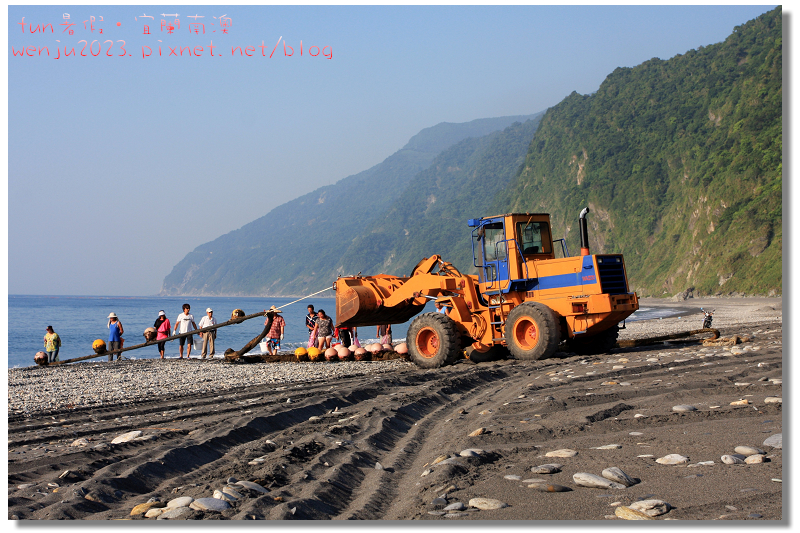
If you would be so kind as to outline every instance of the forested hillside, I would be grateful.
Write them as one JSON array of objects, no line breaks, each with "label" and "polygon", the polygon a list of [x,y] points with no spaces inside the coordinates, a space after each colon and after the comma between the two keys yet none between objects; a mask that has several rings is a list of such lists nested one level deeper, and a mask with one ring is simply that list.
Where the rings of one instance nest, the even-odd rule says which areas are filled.
[{"label": "forested hillside", "polygon": [[590,242],[593,252],[624,252],[632,285],[643,294],[658,296],[693,289],[700,294],[780,294],[782,290],[782,16],[779,8],[736,28],[725,42],[694,50],[666,61],[654,59],[634,68],[616,69],[592,96],[573,94],[545,114],[527,156],[524,169],[511,186],[495,199],[494,211],[544,211],[552,213],[556,236],[567,235],[571,249],[577,249],[577,215],[582,206],[590,206]]},{"label": "forested hillside", "polygon": [[280,295],[303,294],[330,285],[341,270],[341,260],[352,241],[385,214],[395,200],[401,196],[414,176],[428,167],[439,153],[466,138],[483,136],[506,127],[513,123],[542,116],[536,115],[515,116],[481,119],[459,124],[443,123],[423,130],[409,140],[403,148],[378,165],[279,206],[264,216],[236,230],[198,247],[177,264],[165,279],[161,291],[161,295]]}]

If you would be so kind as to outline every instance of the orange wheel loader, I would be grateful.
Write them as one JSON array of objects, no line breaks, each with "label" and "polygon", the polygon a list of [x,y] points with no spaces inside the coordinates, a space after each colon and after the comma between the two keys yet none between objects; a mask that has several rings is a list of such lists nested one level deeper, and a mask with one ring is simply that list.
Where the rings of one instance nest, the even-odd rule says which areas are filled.
[{"label": "orange wheel loader", "polygon": [[[429,300],[441,302],[448,312],[429,312],[416,317],[408,327],[407,344],[411,359],[421,368],[438,368],[465,356],[476,362],[490,360],[508,352],[514,359],[535,360],[551,357],[561,342],[566,342],[566,350],[582,354],[604,353],[617,345],[618,324],[639,308],[637,294],[629,290],[623,257],[619,254],[589,254],[585,207],[579,218],[581,254],[570,258],[564,239],[552,240],[549,214],[514,213],[469,220],[476,275],[463,274],[454,266],[435,255],[419,261],[409,277],[387,275],[339,277],[334,284],[336,295],[336,322],[340,327],[403,323],[421,311]],[[559,242],[562,257],[556,258],[554,247]]]}]

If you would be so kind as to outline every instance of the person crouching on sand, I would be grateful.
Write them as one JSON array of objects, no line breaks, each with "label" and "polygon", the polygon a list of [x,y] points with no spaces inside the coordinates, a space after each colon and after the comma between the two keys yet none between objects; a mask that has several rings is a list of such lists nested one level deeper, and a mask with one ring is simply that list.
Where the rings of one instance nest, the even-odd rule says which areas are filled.
[{"label": "person crouching on sand", "polygon": [[333,326],[332,319],[325,314],[324,310],[320,309],[317,314],[317,319],[315,323],[314,331],[312,337],[317,338],[317,345],[318,349],[323,350],[329,348],[331,345],[333,330]]}]

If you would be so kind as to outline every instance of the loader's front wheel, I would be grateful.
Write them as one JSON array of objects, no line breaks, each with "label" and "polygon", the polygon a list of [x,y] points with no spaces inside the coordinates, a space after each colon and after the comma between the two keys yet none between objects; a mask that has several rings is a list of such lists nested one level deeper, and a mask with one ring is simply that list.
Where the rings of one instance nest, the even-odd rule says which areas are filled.
[{"label": "loader's front wheel", "polygon": [[515,307],[508,315],[505,326],[505,335],[508,348],[514,358],[522,360],[537,360],[551,357],[556,351],[560,338],[559,324],[553,311],[545,305],[535,302],[526,302]]},{"label": "loader's front wheel", "polygon": [[460,345],[458,332],[454,321],[445,315],[438,313],[426,313],[419,316],[411,323],[407,334],[409,354],[413,362],[422,368],[438,368],[453,361],[458,357]]}]

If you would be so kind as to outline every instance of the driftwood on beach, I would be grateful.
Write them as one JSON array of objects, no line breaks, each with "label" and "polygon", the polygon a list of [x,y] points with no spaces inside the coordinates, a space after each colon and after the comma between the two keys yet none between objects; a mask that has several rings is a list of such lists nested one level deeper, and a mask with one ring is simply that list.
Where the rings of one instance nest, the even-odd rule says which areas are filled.
[{"label": "driftwood on beach", "polygon": [[116,354],[149,346],[155,345],[188,336],[218,329],[219,328],[240,323],[254,318],[266,316],[268,319],[264,329],[261,334],[249,342],[240,350],[234,353],[236,358],[247,352],[260,342],[266,335],[269,331],[274,313],[263,312],[256,313],[240,317],[218,324],[161,339],[157,339],[140,344],[116,350],[69,359],[49,363],[47,366],[58,365],[66,363],[76,362]]}]

